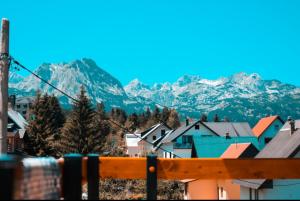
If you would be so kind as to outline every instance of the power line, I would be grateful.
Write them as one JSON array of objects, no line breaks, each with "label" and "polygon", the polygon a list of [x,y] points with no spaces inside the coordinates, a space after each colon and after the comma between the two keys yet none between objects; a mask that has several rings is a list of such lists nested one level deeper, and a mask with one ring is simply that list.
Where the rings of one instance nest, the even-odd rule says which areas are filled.
[{"label": "power line", "polygon": [[41,77],[29,69],[27,68],[19,62],[13,58],[11,56],[11,61],[13,62],[17,65],[24,69],[39,79],[53,88],[66,96],[76,102],[78,102],[78,100],[67,94],[67,93],[56,87]]},{"label": "power line", "polygon": [[[33,75],[37,78],[39,79],[64,95],[73,100],[73,101],[78,103],[79,101],[68,94],[60,89],[56,87],[38,75],[26,67],[16,60],[14,58],[10,57],[10,61],[24,69]],[[120,128],[121,128],[127,132],[128,132],[132,133],[127,128],[122,126],[115,122],[109,119],[106,120],[116,125]],[[153,146],[154,144],[142,138],[134,133],[133,133],[135,136],[148,143]],[[168,152],[179,158],[181,158],[181,157],[171,152],[159,147],[160,150]],[[11,65],[11,62],[10,63]]]}]

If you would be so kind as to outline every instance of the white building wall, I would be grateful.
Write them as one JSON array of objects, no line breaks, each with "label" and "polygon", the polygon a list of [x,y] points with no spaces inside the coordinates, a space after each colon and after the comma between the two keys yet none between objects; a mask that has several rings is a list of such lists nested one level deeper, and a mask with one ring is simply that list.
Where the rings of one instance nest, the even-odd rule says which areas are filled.
[{"label": "white building wall", "polygon": [[192,149],[174,149],[175,158],[177,156],[179,156],[181,158],[191,158],[191,153]]}]

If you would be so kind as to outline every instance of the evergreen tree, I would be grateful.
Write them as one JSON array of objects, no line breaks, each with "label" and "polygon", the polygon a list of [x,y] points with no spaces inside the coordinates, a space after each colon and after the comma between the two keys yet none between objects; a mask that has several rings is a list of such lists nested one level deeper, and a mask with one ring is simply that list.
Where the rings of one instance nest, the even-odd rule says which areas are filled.
[{"label": "evergreen tree", "polygon": [[151,116],[151,118],[153,121],[153,123],[159,123],[161,118],[161,116],[160,109],[156,106]]},{"label": "evergreen tree", "polygon": [[65,118],[59,103],[55,96],[41,95],[39,91],[35,100],[30,110],[30,114],[29,123],[27,127],[27,136],[24,140],[25,145],[25,150],[28,154],[38,156],[57,156],[57,152],[55,144],[59,137],[60,136],[60,132],[65,120]]},{"label": "evergreen tree", "polygon": [[138,115],[136,113],[132,113],[128,118],[128,124],[127,128],[128,127],[130,131],[135,131],[139,126],[139,122]]},{"label": "evergreen tree", "polygon": [[151,112],[149,107],[148,107],[145,113],[145,117],[147,121],[150,120],[151,116]]},{"label": "evergreen tree", "polygon": [[166,107],[164,107],[161,114],[161,121],[163,122],[167,122],[168,119],[170,114],[170,110]]},{"label": "evergreen tree", "polygon": [[208,118],[206,114],[202,114],[200,118],[201,121],[203,122],[207,122],[208,120]]},{"label": "evergreen tree", "polygon": [[85,154],[90,153],[99,153],[101,146],[101,138],[100,125],[97,124],[96,117],[96,112],[92,107],[91,103],[89,99],[86,95],[86,93],[83,87],[82,87],[77,99],[79,100],[73,103],[73,109],[71,113],[63,127],[62,132],[61,149],[62,153],[70,153],[68,152]]},{"label": "evergreen tree", "polygon": [[214,122],[219,122],[220,121],[219,118],[218,114],[215,114],[214,118]]},{"label": "evergreen tree", "polygon": [[177,111],[174,109],[173,108],[170,112],[169,117],[167,121],[167,124],[173,129],[177,129],[180,125],[180,121]]}]

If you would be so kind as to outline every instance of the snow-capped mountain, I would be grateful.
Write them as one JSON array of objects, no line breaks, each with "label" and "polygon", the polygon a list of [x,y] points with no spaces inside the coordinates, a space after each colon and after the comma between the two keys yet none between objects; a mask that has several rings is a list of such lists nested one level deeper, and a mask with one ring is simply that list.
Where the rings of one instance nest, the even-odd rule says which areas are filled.
[{"label": "snow-capped mountain", "polygon": [[[149,86],[136,79],[130,82],[127,86],[123,87],[119,81],[101,68],[91,59],[82,59],[67,63],[60,63],[56,64],[44,63],[34,72],[53,85],[74,97],[79,93],[81,84],[85,87],[88,95],[94,104],[103,101],[108,109],[112,107],[120,107],[130,112],[134,111],[141,112],[147,107],[162,106],[162,105],[177,109],[180,113],[182,117],[189,116],[195,118],[199,118],[202,113],[209,114],[210,119],[216,113],[223,119],[226,115],[230,120],[237,121],[250,121],[252,124],[260,118],[268,114],[279,114],[284,120],[289,116],[296,118],[300,118],[300,88],[292,85],[283,83],[277,80],[264,80],[256,73],[251,74],[241,73],[235,74],[229,77],[225,77],[215,80],[209,80],[196,75],[185,75],[181,77],[174,83],[159,83]],[[58,96],[64,108],[70,108],[72,101],[59,92],[55,90],[32,75],[24,78],[15,73],[10,72],[9,83],[9,93],[19,96],[31,96],[35,94],[38,89],[44,93],[54,94]]]},{"label": "snow-capped mountain", "polygon": [[[131,110],[139,109],[143,106],[139,104],[133,99],[128,97],[120,82],[105,71],[97,66],[93,60],[89,59],[81,59],[83,60],[78,60],[68,63],[63,63],[55,64],[45,63],[38,67],[35,73],[53,85],[75,98],[79,94],[81,85],[83,85],[89,96],[94,104],[104,102],[108,108],[113,107],[122,107]],[[38,89],[43,93],[53,94],[60,98],[59,99],[64,107],[69,107],[73,101],[54,89],[34,76],[30,75],[22,80],[11,79],[9,85],[9,93],[15,93],[18,95],[34,95]]]},{"label": "snow-capped mountain", "polygon": [[249,75],[245,73],[239,73],[229,77],[225,77],[215,80],[210,80],[202,78],[198,76],[185,75],[173,83],[154,84],[153,86],[148,86],[135,79],[124,87],[128,95],[132,97],[142,97],[149,101],[149,99],[159,104],[175,108],[182,114],[198,118],[202,112],[212,115],[216,113],[221,117],[227,116],[232,120],[249,120],[251,118],[252,123],[261,117],[270,114],[278,114],[285,118],[290,115],[296,118],[300,118],[300,88],[289,84],[285,84],[275,80],[263,80],[258,74],[254,73]]}]

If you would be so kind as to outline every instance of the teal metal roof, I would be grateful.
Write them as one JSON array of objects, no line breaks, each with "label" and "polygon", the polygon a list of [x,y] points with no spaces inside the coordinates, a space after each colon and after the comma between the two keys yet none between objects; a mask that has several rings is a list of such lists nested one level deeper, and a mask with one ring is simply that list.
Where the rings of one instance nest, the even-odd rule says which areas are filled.
[{"label": "teal metal roof", "polygon": [[230,145],[236,143],[252,143],[259,151],[259,143],[257,138],[255,137],[231,137],[227,138],[222,136],[193,136],[194,147],[193,148],[198,158],[219,158]]}]

